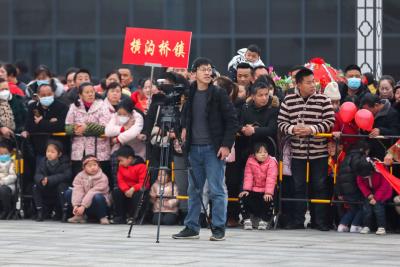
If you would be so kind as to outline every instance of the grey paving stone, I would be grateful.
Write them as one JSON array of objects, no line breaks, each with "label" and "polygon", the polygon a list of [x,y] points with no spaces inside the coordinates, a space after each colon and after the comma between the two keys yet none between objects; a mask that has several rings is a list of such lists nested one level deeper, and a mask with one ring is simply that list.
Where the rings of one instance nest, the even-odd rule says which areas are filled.
[{"label": "grey paving stone", "polygon": [[78,225],[49,222],[38,223],[27,220],[21,221],[0,221],[0,266],[175,266],[179,265],[192,266],[260,266],[272,265],[283,266],[399,266],[400,254],[400,239],[398,235],[391,234],[384,236],[352,234],[340,234],[333,232],[322,232],[310,230],[288,231],[246,231],[239,229],[227,229],[227,240],[223,242],[215,242],[207,241],[211,233],[207,230],[201,230],[201,240],[173,240],[170,236],[183,228],[175,226],[171,227],[163,226],[161,230],[160,244],[155,244],[156,232],[156,226],[134,226],[132,239],[126,238],[128,226],[124,225],[115,225],[103,226],[96,224],[88,224]]}]

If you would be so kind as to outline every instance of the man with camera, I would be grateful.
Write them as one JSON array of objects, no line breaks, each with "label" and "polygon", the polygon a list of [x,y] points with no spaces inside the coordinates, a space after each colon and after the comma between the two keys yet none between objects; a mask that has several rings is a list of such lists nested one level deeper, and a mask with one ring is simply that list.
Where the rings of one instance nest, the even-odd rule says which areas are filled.
[{"label": "man with camera", "polygon": [[227,193],[224,188],[224,173],[225,159],[229,154],[235,139],[235,135],[238,129],[238,122],[235,110],[225,90],[219,88],[212,85],[212,64],[210,60],[205,58],[198,58],[193,63],[192,70],[195,74],[196,80],[191,86],[187,104],[182,121],[182,132],[181,137],[185,144],[185,150],[188,152],[189,160],[194,175],[190,175],[188,194],[189,198],[188,203],[188,213],[185,219],[185,228],[177,234],[173,235],[173,239],[194,239],[199,238],[200,225],[199,224],[199,217],[201,209],[201,195],[206,179],[208,182],[212,204],[212,223],[211,227],[212,233],[210,240],[215,241],[225,240],[225,228],[227,205]]}]

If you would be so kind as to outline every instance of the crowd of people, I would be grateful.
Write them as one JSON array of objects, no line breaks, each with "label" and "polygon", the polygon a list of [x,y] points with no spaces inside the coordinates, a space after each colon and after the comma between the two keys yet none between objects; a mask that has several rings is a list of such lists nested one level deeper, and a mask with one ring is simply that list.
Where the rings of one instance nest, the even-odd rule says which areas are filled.
[{"label": "crowd of people", "polygon": [[[383,135],[400,136],[400,84],[387,74],[376,82],[371,74],[362,73],[359,66],[351,65],[344,68],[341,79],[328,83],[325,88],[317,88],[313,71],[301,65],[293,67],[288,74],[288,87],[283,89],[278,85],[270,68],[266,67],[261,59],[261,51],[255,44],[238,51],[228,65],[227,76],[220,75],[208,58],[196,58],[189,69],[167,68],[159,79],[144,78],[136,82],[130,68],[125,66],[111,71],[99,82],[94,82],[88,69],[70,68],[63,77],[56,77],[47,66],[39,65],[31,78],[23,63],[0,65],[0,219],[14,218],[17,190],[33,197],[24,199],[26,209],[25,214],[40,222],[49,219],[72,223],[83,223],[94,220],[104,224],[129,224],[141,217],[153,224],[184,224],[184,229],[172,237],[176,239],[198,238],[201,227],[206,227],[208,217],[212,233],[211,240],[225,240],[225,227],[242,227],[247,230],[265,230],[271,228],[278,208],[277,191],[283,198],[304,199],[336,199],[349,202],[343,205],[309,204],[305,201],[282,202],[278,227],[286,229],[303,229],[308,227],[324,231],[369,233],[374,228],[377,234],[386,234],[386,229],[397,230],[400,216],[396,214],[397,207],[384,205],[388,202],[400,202],[400,198],[381,174],[375,170],[372,159],[377,159],[389,165],[398,160],[400,143],[395,140],[375,138]],[[361,109],[368,109],[374,116],[374,127],[368,132],[360,129],[354,120],[345,123],[339,113],[341,104],[351,102]],[[163,126],[161,109],[173,105],[175,124],[167,129]],[[14,163],[17,145],[23,154],[25,173],[18,179]],[[157,168],[164,163],[163,148],[169,143],[167,168]],[[345,137],[346,134],[369,136],[369,138]],[[283,178],[278,189],[276,181],[281,171]],[[317,135],[322,133],[332,133],[333,139]],[[307,209],[311,217],[310,224],[305,224]],[[177,195],[188,195],[188,200],[177,200]],[[283,161],[282,169],[277,162],[281,157]],[[228,202],[228,197],[240,200]],[[177,87],[182,89],[177,97]],[[399,172],[395,165],[394,174]]]}]

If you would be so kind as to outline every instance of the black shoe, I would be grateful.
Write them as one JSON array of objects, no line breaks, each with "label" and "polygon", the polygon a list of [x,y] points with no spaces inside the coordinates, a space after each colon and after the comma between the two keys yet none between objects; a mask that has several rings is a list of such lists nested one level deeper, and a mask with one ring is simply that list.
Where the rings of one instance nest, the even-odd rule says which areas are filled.
[{"label": "black shoe", "polygon": [[68,218],[68,212],[67,211],[63,211],[62,214],[61,222],[67,222]]},{"label": "black shoe", "polygon": [[112,224],[126,224],[127,220],[126,222],[126,219],[120,216],[116,216],[111,220]]},{"label": "black shoe", "polygon": [[172,238],[175,239],[199,239],[199,233],[187,227],[184,228],[184,229],[177,234],[172,235]]},{"label": "black shoe", "polygon": [[323,225],[319,226],[315,227],[317,228],[314,228],[320,231],[329,231],[330,230],[329,226]]},{"label": "black shoe", "polygon": [[6,220],[7,217],[9,212],[7,211],[2,211],[0,214],[0,220]]},{"label": "black shoe", "polygon": [[38,209],[37,211],[37,215],[36,220],[38,222],[42,222],[44,220],[43,217],[43,213],[42,209]]},{"label": "black shoe", "polygon": [[225,230],[226,229],[217,227],[211,230],[212,232],[212,236],[210,237],[210,241],[221,241],[225,240]]},{"label": "black shoe", "polygon": [[294,230],[303,229],[304,231],[305,227],[304,229],[304,224],[287,224],[284,229],[289,230]]}]

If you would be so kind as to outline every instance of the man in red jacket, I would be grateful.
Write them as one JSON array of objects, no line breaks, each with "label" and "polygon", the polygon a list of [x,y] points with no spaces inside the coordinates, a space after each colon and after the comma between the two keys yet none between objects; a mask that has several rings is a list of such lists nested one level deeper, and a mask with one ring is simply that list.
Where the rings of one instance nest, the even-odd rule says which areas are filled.
[{"label": "man in red jacket", "polygon": [[[117,152],[117,157],[119,164],[117,178],[118,186],[114,188],[112,193],[114,202],[116,215],[114,218],[113,223],[118,224],[126,223],[130,224],[132,222],[134,214],[143,193],[141,189],[145,181],[147,170],[145,163],[141,157],[136,157],[133,149],[129,146],[125,145],[120,148]],[[145,186],[146,190],[150,188],[148,181]]]}]

